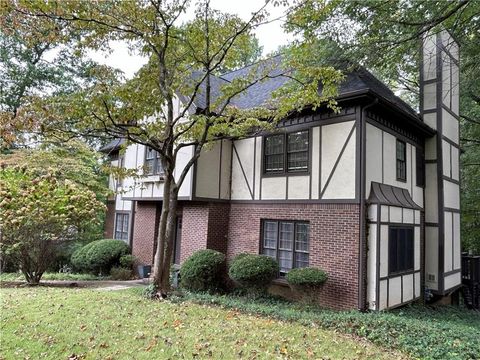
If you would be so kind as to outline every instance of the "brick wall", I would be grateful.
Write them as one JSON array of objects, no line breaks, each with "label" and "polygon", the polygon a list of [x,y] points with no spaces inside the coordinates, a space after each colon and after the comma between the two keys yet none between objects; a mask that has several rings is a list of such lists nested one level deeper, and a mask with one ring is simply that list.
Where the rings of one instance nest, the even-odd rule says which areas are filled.
[{"label": "brick wall", "polygon": [[182,217],[182,235],[180,249],[180,261],[182,262],[190,256],[194,252],[201,249],[206,249],[207,244],[208,224],[208,203],[201,203],[195,204],[186,204],[183,206]]},{"label": "brick wall", "polygon": [[230,208],[227,257],[230,261],[234,256],[242,252],[259,253],[260,245],[259,241],[260,237],[261,219],[296,220],[310,221],[310,253],[309,258],[310,266],[320,267],[328,272],[329,278],[322,291],[319,301],[321,305],[331,308],[340,309],[358,308],[358,262],[359,240],[359,206],[352,204],[238,204],[232,203]]},{"label": "brick wall", "polygon": [[135,209],[135,215],[132,243],[132,254],[137,258],[139,263],[145,265],[153,265],[153,256],[155,240],[157,232],[157,228],[159,213],[157,210],[157,202],[137,202]]},{"label": "brick wall", "polygon": [[104,226],[104,238],[107,239],[112,239],[113,237],[114,226],[115,218],[115,201],[108,200],[106,204],[107,208]]},{"label": "brick wall", "polygon": [[229,211],[230,205],[226,203],[184,203],[182,213],[182,224],[181,255],[180,260],[182,262],[197,250],[206,249],[213,249],[225,253],[227,252],[227,239],[229,219]]}]

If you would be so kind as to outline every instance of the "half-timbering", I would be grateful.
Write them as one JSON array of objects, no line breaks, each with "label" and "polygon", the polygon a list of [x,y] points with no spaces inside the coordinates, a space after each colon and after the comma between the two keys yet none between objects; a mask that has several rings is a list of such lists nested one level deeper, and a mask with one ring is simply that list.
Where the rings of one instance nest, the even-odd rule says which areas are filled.
[{"label": "half-timbering", "polygon": [[[419,115],[369,72],[361,69],[349,73],[340,87],[338,101],[342,111],[335,113],[325,108],[303,112],[284,120],[275,132],[238,139],[221,139],[204,151],[188,175],[180,190],[175,253],[175,263],[179,264],[196,250],[210,248],[224,252],[229,260],[241,252],[259,253],[276,258],[282,270],[275,291],[285,294],[289,292],[281,276],[294,267],[318,266],[330,274],[319,300],[325,306],[340,309],[352,308],[381,310],[412,302],[428,292],[439,296],[448,295],[460,285],[459,169],[458,46],[446,31],[425,38],[421,68],[421,103]],[[111,184],[114,189],[121,189],[109,207],[106,234],[130,242],[134,254],[142,264],[152,265],[162,194],[162,170],[154,152],[139,145],[130,145],[120,157],[121,140],[102,148],[121,167],[145,169],[145,177]],[[258,106],[258,94],[266,95],[279,84],[257,84],[241,100],[241,106]],[[194,148],[185,147],[176,168],[181,170]],[[242,75],[247,69],[241,69],[228,74],[229,78]]]}]

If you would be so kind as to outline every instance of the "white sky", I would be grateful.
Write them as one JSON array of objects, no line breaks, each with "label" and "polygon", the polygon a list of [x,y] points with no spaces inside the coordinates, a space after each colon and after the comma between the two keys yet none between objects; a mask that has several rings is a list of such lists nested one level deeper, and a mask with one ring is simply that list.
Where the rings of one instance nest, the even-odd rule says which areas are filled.
[{"label": "white sky", "polygon": [[[113,53],[94,52],[90,54],[90,57],[97,62],[121,69],[127,78],[131,78],[140,67],[145,64],[146,59],[138,56],[129,55],[126,45],[120,42],[116,42],[112,45]],[[258,27],[255,32],[261,46],[263,46],[263,54],[265,55],[277,49],[281,45],[285,45],[294,38],[291,35],[284,32],[282,28],[282,21],[278,20]],[[248,20],[253,12],[257,11],[263,4],[263,0],[211,0],[211,7],[221,11],[236,14],[245,20]],[[275,19],[282,16],[285,11],[285,7],[276,7],[270,5],[266,8],[270,14],[269,19]],[[186,14],[185,19],[192,15]]]}]

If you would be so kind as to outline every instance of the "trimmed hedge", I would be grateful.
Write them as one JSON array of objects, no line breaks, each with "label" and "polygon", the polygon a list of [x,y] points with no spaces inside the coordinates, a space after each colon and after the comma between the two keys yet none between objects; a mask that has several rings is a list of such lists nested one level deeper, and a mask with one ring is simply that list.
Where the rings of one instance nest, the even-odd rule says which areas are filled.
[{"label": "trimmed hedge", "polygon": [[306,303],[315,303],[318,299],[319,291],[327,280],[328,276],[326,272],[320,269],[312,267],[305,268],[298,268],[290,270],[286,275],[286,279],[289,284],[291,289],[299,295],[301,300]]},{"label": "trimmed hedge", "polygon": [[222,278],[225,268],[225,255],[217,251],[209,249],[194,252],[182,265],[180,271],[180,283],[182,287],[192,291],[213,291],[219,289],[222,284]]},{"label": "trimmed hedge", "polygon": [[262,255],[244,254],[240,254],[234,258],[229,270],[229,277],[241,286],[251,290],[255,293],[261,292],[265,292],[270,282],[278,276],[279,268],[277,261],[270,257]]},{"label": "trimmed hedge", "polygon": [[299,286],[309,288],[317,288],[323,285],[327,281],[328,277],[327,273],[320,269],[312,267],[305,268],[298,268],[290,270],[286,275],[286,279],[289,284],[295,286]]},{"label": "trimmed hedge", "polygon": [[120,267],[127,269],[133,269],[134,264],[136,260],[135,256],[131,255],[132,254],[128,254],[120,257],[119,261]]},{"label": "trimmed hedge", "polygon": [[118,265],[121,257],[129,253],[129,246],[124,241],[111,239],[105,239],[92,242],[77,250],[72,256],[72,265],[77,269],[81,271],[96,273],[108,274],[113,266]]}]

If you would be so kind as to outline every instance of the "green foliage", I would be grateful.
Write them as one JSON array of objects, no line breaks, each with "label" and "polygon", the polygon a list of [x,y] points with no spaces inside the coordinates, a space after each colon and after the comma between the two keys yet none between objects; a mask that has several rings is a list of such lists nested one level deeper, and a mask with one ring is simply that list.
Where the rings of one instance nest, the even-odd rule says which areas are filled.
[{"label": "green foliage", "polygon": [[311,287],[313,288],[321,286],[327,281],[328,277],[327,272],[317,268],[309,267],[307,268],[299,268],[290,270],[286,275],[286,279],[289,284],[297,286],[307,287]]},{"label": "green foliage", "polygon": [[71,267],[71,258],[74,252],[81,248],[84,244],[77,241],[67,241],[56,244],[54,251],[54,260],[46,271],[57,272],[64,266]]},{"label": "green foliage", "polygon": [[356,311],[336,311],[321,309],[315,306],[291,303],[285,300],[271,297],[254,299],[227,295],[220,296],[202,293],[191,293],[185,295],[185,300],[193,301],[201,304],[216,305],[241,311],[246,313],[261,315],[289,322],[296,321],[310,328],[313,324],[321,328],[331,330],[363,338],[387,349],[396,349],[410,354],[413,358],[430,359],[478,359],[480,354],[480,338],[477,333],[480,322],[480,313],[463,308],[450,306],[428,307],[415,305],[385,312],[375,312],[363,313]]},{"label": "green foliage", "polygon": [[218,289],[222,286],[222,278],[225,268],[225,255],[217,251],[207,249],[205,250],[200,250],[192,254],[182,265],[180,271],[180,276],[181,286],[192,291],[212,291]]},{"label": "green foliage", "polygon": [[88,253],[90,249],[94,246],[95,246],[95,242],[91,242],[91,243],[85,245],[73,252],[71,258],[71,263],[75,270],[80,271],[87,271],[89,268]]},{"label": "green foliage", "polygon": [[119,263],[122,268],[129,269],[133,269],[136,259],[135,256],[134,256],[130,254],[120,256]]},{"label": "green foliage", "polygon": [[91,223],[96,223],[99,218],[98,214],[104,211],[104,205],[97,200],[94,193],[75,183],[66,179],[57,179],[52,172],[48,172],[40,176],[33,171],[12,167],[5,167],[0,173],[0,221],[2,225],[0,242],[1,252],[12,258],[25,275],[28,282],[38,283],[42,275],[55,259],[55,248],[60,243],[73,240]]},{"label": "green foliage", "polygon": [[[99,154],[84,143],[79,141],[70,141],[61,145],[43,145],[34,149],[20,149],[12,151],[8,154],[0,154],[0,165],[9,167],[16,166],[28,169],[32,176],[37,177],[49,174],[55,177],[56,181],[67,181],[75,183],[79,187],[84,188],[95,193],[97,200],[104,203],[109,192],[106,172],[101,168],[101,158]],[[103,232],[104,212],[99,210],[96,214],[97,220],[83,223],[81,229],[77,233],[76,239],[80,242],[88,242],[102,237]]]},{"label": "green foliage", "polygon": [[98,240],[90,243],[78,250],[72,255],[72,264],[77,269],[83,271],[91,272],[95,274],[101,273],[107,275],[112,267],[119,264],[120,258],[129,253],[129,247],[123,240],[104,239],[102,240]]},{"label": "green foliage", "polygon": [[293,291],[294,291],[300,295],[302,301],[306,303],[315,303],[320,295],[319,291],[327,280],[328,276],[326,272],[317,268],[310,267],[308,268],[299,268],[290,270],[286,275],[286,279]]},{"label": "green foliage", "polygon": [[133,271],[129,268],[119,267],[112,267],[110,271],[110,278],[113,280],[131,280],[133,275]]},{"label": "green foliage", "polygon": [[250,290],[255,293],[261,293],[265,292],[267,287],[271,282],[271,281],[277,277],[279,270],[279,265],[275,260],[269,257],[261,255],[245,254],[241,254],[234,258],[229,269],[229,277],[240,285]]},{"label": "green foliage", "polygon": [[142,296],[147,299],[152,300],[157,298],[157,286],[154,284],[148,284],[142,291]]},{"label": "green foliage", "polygon": [[[107,278],[94,275],[91,274],[73,273],[46,272],[41,276],[43,281],[55,280],[68,281],[89,281],[106,280]],[[0,274],[0,282],[19,281],[24,281],[25,277],[22,273],[18,272],[6,272]]]}]

